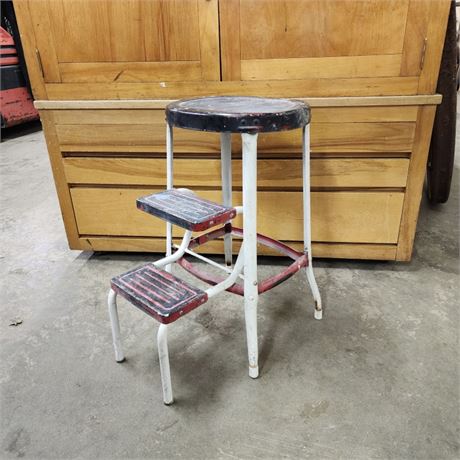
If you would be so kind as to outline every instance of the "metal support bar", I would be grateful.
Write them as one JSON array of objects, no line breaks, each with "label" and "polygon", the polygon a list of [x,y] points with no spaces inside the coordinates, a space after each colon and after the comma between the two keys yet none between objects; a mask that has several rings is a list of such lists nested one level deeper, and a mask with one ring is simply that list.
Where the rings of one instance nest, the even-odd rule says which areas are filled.
[{"label": "metal support bar", "polygon": [[160,324],[157,334],[157,342],[159,357],[160,369],[164,404],[169,405],[173,403],[173,398],[171,381],[170,368],[168,348],[167,337],[167,324]]},{"label": "metal support bar", "polygon": [[316,281],[313,270],[312,261],[311,234],[311,203],[310,180],[310,125],[308,124],[303,129],[303,144],[302,149],[303,171],[303,208],[304,230],[304,248],[308,258],[308,264],[306,268],[307,277],[315,302],[315,311],[314,315],[315,319],[322,319],[322,305],[320,293]]},{"label": "metal support bar", "polygon": [[120,329],[119,322],[117,307],[116,299],[117,295],[111,288],[108,295],[108,306],[109,316],[111,324],[113,343],[115,353],[115,357],[117,362],[123,362],[125,358],[122,350]]},{"label": "metal support bar", "polygon": [[[308,265],[308,257],[306,253],[297,251],[281,242],[257,233],[257,243],[274,250],[292,259],[293,263],[280,272],[263,280],[258,280],[258,291],[259,295],[269,290],[283,282]],[[178,264],[187,271],[199,279],[209,284],[215,285],[220,283],[226,279],[217,275],[206,272],[196,265],[184,258],[178,259]],[[222,237],[225,233],[225,228],[221,228],[202,235],[192,240],[189,247],[197,247],[208,242]],[[239,295],[244,296],[244,287],[240,284],[234,284],[226,291]],[[235,227],[231,227],[232,236],[239,238],[243,238],[243,230]],[[208,260],[210,260],[192,251],[191,255]],[[224,271],[228,270],[218,263],[216,266]],[[244,279],[244,275],[240,275],[240,278]],[[212,264],[216,264],[212,260]]]},{"label": "metal support bar", "polygon": [[[232,164],[231,141],[231,132],[223,132],[221,135],[221,170],[222,192],[223,205],[230,207],[232,206]],[[226,234],[224,237],[224,246],[225,262],[228,266],[232,266],[232,238],[231,234]]]},{"label": "metal support bar", "polygon": [[243,164],[243,225],[244,247],[244,303],[249,366],[249,376],[256,379],[259,375],[258,360],[257,315],[258,293],[257,264],[257,138],[257,134],[253,134],[243,133],[242,138]]},{"label": "metal support bar", "polygon": [[212,297],[219,293],[224,291],[234,284],[239,276],[243,269],[244,263],[244,244],[243,244],[238,255],[237,260],[234,266],[232,273],[224,280],[220,283],[210,288],[205,291],[210,299]]},{"label": "metal support bar", "polygon": [[[208,258],[189,249],[185,249],[185,253],[190,255],[206,263],[227,273],[227,274],[231,274],[233,271],[232,269],[222,265]],[[239,277],[242,279],[244,279],[243,275],[240,274]],[[172,245],[177,248],[180,246],[176,245]]]},{"label": "metal support bar", "polygon": [[184,235],[180,246],[178,250],[172,254],[161,259],[153,263],[156,268],[171,267],[171,264],[179,260],[184,254],[190,242],[192,235],[192,231],[187,230]]},{"label": "metal support bar", "polygon": [[[168,190],[173,188],[173,128],[168,122],[166,125],[166,155],[167,177],[167,188]],[[170,222],[166,222],[166,257],[171,256],[172,252],[172,225]],[[167,264],[165,268],[166,272],[171,272],[171,264]]]}]

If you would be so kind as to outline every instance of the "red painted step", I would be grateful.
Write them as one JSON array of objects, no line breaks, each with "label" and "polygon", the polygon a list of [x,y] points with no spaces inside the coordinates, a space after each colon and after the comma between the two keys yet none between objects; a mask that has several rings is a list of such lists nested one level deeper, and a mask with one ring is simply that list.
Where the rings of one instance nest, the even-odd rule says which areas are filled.
[{"label": "red painted step", "polygon": [[175,189],[171,189],[163,192],[154,194],[137,199],[137,207],[144,211],[180,227],[193,231],[203,231],[228,221],[236,216],[236,209],[229,207],[201,198],[189,191],[184,191]]},{"label": "red painted step", "polygon": [[111,287],[115,292],[149,315],[161,322],[166,324],[170,323],[206,302],[208,298],[207,294],[200,289],[192,286],[184,281],[165,271],[157,268],[151,263],[145,265],[113,278],[111,281]]}]

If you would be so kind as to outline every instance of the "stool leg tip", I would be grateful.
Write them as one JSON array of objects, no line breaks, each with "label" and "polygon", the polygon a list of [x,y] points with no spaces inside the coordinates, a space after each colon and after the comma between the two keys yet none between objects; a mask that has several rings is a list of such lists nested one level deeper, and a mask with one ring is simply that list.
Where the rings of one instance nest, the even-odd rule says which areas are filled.
[{"label": "stool leg tip", "polygon": [[314,318],[317,320],[321,320],[323,315],[322,310],[315,310],[314,314]]},{"label": "stool leg tip", "polygon": [[169,401],[164,401],[164,405],[169,406],[173,404],[174,402],[174,400],[172,399]]},{"label": "stool leg tip", "polygon": [[120,358],[116,359],[117,364],[118,363],[122,363],[126,361],[125,357]]},{"label": "stool leg tip", "polygon": [[258,378],[259,374],[259,368],[257,367],[249,367],[249,376],[254,379]]}]

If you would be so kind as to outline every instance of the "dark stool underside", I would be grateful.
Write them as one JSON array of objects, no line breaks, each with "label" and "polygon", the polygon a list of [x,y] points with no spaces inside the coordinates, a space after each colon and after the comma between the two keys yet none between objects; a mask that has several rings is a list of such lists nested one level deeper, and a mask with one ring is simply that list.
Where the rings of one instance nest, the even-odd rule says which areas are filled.
[{"label": "dark stool underside", "polygon": [[297,129],[303,127],[310,122],[311,115],[309,106],[305,103],[298,100],[271,98],[229,96],[214,96],[208,97],[180,100],[166,106],[166,115],[168,123],[176,127],[201,131],[222,132],[245,133],[273,132]]}]

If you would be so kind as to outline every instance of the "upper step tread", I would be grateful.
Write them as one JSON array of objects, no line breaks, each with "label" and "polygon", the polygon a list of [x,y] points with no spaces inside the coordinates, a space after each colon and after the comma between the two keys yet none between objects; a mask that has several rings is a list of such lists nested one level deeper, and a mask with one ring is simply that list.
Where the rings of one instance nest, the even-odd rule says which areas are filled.
[{"label": "upper step tread", "polygon": [[207,301],[208,297],[206,293],[200,289],[190,285],[186,282],[167,272],[157,268],[151,263],[145,265],[113,278],[111,281],[111,286],[113,290],[149,315],[153,317],[162,323],[169,324]]},{"label": "upper step tread", "polygon": [[231,207],[227,207],[217,203],[201,198],[191,192],[173,189],[150,195],[137,199],[137,207],[142,210],[188,230],[195,231],[202,231],[226,222],[236,216],[236,209]]}]

